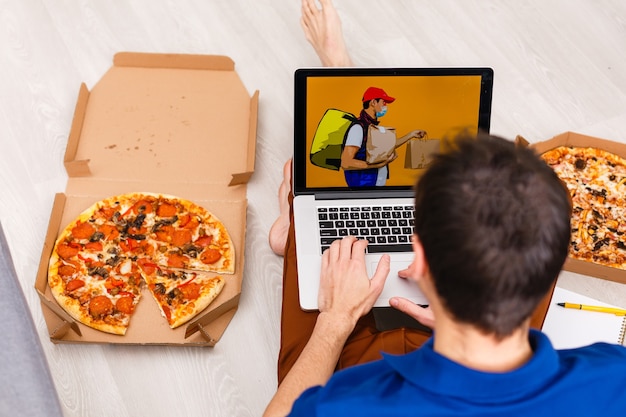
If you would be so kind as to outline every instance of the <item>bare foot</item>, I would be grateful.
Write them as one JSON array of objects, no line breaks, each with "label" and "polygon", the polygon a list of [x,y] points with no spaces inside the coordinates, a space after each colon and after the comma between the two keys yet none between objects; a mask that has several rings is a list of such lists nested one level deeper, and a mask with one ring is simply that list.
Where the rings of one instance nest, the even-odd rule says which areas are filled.
[{"label": "bare foot", "polygon": [[[329,67],[347,67],[354,66],[348,53],[344,42],[340,18],[331,1],[332,0],[302,0],[302,11],[301,24],[306,38],[313,47],[320,59],[323,65]],[[318,9],[317,2],[319,1],[322,9]]]},{"label": "bare foot", "polygon": [[278,196],[280,214],[271,227],[269,234],[269,244],[274,253],[280,256],[284,256],[285,247],[287,239],[290,223],[289,213],[290,209],[288,197],[291,187],[291,172],[292,162],[290,158],[285,164],[283,168],[283,182],[279,185]]}]

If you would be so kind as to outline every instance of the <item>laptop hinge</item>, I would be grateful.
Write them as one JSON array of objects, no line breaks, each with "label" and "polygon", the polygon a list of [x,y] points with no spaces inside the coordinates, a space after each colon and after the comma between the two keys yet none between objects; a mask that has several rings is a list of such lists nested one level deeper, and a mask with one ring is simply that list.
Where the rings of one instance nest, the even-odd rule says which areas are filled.
[{"label": "laptop hinge", "polygon": [[382,193],[379,191],[357,191],[335,192],[318,192],[314,195],[316,200],[334,200],[357,199],[395,198],[414,198],[414,191],[410,190],[387,190]]}]

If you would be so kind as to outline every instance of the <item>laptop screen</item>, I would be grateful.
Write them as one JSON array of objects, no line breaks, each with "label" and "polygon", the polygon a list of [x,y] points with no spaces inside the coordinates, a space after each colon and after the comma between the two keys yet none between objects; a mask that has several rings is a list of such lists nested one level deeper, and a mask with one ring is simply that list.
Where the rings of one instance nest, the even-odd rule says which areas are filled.
[{"label": "laptop screen", "polygon": [[445,149],[445,142],[463,132],[474,134],[480,131],[489,133],[493,79],[493,71],[489,68],[312,68],[295,71],[294,148],[294,191],[295,195],[338,191],[411,190],[420,174],[426,168],[433,153]]}]

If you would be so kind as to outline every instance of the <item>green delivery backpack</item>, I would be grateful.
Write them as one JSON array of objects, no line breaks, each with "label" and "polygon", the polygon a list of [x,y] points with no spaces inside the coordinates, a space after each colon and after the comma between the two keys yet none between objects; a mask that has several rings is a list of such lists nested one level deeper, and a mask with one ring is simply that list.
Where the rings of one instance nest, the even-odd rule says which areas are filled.
[{"label": "green delivery backpack", "polygon": [[345,137],[350,127],[357,122],[357,118],[353,114],[335,109],[328,109],[324,114],[321,119],[316,130],[311,146],[310,157],[311,162],[315,165],[324,168],[339,171],[341,164],[341,155],[344,144]]}]

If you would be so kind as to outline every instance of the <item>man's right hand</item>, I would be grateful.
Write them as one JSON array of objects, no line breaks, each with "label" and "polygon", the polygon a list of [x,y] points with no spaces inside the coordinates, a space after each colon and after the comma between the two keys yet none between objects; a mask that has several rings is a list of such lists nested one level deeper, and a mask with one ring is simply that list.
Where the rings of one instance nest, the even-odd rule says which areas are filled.
[{"label": "man's right hand", "polygon": [[359,318],[369,312],[382,291],[390,268],[390,262],[388,254],[382,257],[372,278],[368,277],[365,261],[365,251],[368,241],[358,240],[354,236],[349,236],[335,242],[323,253],[318,300],[320,313],[328,313],[340,318],[345,317],[353,326]]}]

